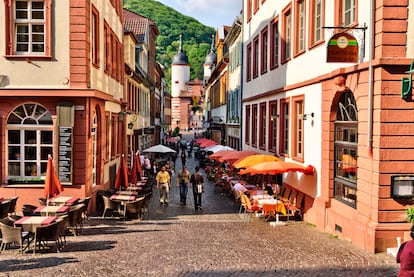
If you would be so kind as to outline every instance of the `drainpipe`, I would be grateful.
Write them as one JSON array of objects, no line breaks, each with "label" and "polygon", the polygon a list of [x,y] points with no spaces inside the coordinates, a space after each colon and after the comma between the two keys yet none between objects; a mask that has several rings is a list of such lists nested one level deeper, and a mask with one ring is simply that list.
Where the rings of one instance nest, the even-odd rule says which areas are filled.
[{"label": "drainpipe", "polygon": [[374,28],[375,24],[375,10],[374,12],[375,6],[375,0],[371,0],[369,18],[371,27],[370,32],[369,46],[370,52],[369,56],[368,81],[368,101],[367,106],[368,104],[367,111],[368,111],[367,116],[368,129],[367,132],[367,145],[368,149],[372,152],[372,139],[373,121],[372,117],[373,109],[373,89],[374,83],[373,68],[372,61],[374,57],[374,53],[375,49],[374,44],[375,32]]}]

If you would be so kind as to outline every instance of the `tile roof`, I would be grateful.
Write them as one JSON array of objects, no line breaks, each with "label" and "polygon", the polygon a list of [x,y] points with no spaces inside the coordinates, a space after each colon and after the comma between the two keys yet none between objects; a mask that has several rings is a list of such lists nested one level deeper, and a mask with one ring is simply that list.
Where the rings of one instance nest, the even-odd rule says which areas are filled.
[{"label": "tile roof", "polygon": [[153,21],[143,16],[128,10],[124,9],[123,8],[123,13],[124,29],[133,33],[136,37],[139,43],[140,42],[144,42],[147,28],[147,24],[151,25],[155,25]]}]

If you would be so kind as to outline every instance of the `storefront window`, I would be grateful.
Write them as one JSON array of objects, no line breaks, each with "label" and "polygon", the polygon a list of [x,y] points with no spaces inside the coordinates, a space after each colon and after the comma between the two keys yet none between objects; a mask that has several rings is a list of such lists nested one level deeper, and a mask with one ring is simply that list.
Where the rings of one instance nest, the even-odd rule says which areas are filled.
[{"label": "storefront window", "polygon": [[48,155],[52,155],[53,149],[53,122],[49,111],[41,105],[33,103],[28,103],[19,106],[12,111],[7,121],[7,152],[8,179],[10,184],[17,183],[24,183],[30,181],[34,183],[38,183],[46,173],[47,165]]},{"label": "storefront window", "polygon": [[337,116],[335,124],[335,191],[334,189],[335,198],[355,208],[356,207],[357,177],[357,163],[358,125],[357,110],[355,100],[351,92],[345,92],[342,96],[338,105]]}]

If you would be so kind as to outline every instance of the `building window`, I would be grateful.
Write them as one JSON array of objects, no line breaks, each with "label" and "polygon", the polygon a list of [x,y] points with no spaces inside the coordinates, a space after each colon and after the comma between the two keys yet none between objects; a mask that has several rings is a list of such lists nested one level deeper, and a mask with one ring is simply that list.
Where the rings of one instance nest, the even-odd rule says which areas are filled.
[{"label": "building window", "polygon": [[258,77],[259,67],[259,38],[260,37],[256,36],[253,41],[253,78],[254,78]]},{"label": "building window", "polygon": [[296,14],[295,35],[296,33],[295,44],[296,54],[298,54],[304,51],[305,49],[305,13],[306,15],[305,6],[305,1],[303,0],[299,0],[294,3],[296,3],[296,7],[295,12],[296,10]]},{"label": "building window", "polygon": [[100,63],[99,55],[100,35],[99,28],[100,30],[99,17],[99,12],[93,5],[92,10],[92,23],[91,21],[92,27],[91,25],[92,30],[91,33],[92,37],[91,41],[92,45],[91,47],[92,55],[92,62],[95,66],[99,67],[99,61]]},{"label": "building window", "polygon": [[283,12],[283,25],[282,42],[283,40],[282,47],[282,62],[287,62],[291,57],[291,9],[290,4]]},{"label": "building window", "polygon": [[52,0],[22,0],[20,1],[5,1],[6,8],[5,13],[5,22],[7,22],[6,29],[6,56],[43,57],[50,57],[51,55],[51,4]]},{"label": "building window", "polygon": [[278,66],[279,58],[279,28],[278,19],[276,18],[271,24],[271,36],[270,41],[271,39],[270,48],[270,66],[272,70]]},{"label": "building window", "polygon": [[303,116],[304,112],[304,106],[303,97],[298,97],[293,100],[293,109],[294,121],[293,128],[294,132],[292,140],[292,142],[294,142],[293,152],[292,156],[296,159],[303,161],[304,157],[303,158],[304,146],[304,120]]},{"label": "building window", "polygon": [[267,122],[266,109],[266,103],[260,103],[259,128],[259,148],[264,149],[266,148],[266,131],[267,133],[266,126]]},{"label": "building window", "polygon": [[269,117],[268,121],[269,127],[269,143],[268,141],[269,147],[269,151],[273,153],[277,153],[277,148],[276,150],[277,144],[277,120],[278,116],[277,109],[277,101],[273,101],[269,103]]},{"label": "building window", "polygon": [[44,107],[38,104],[32,103],[27,103],[19,106],[12,111],[7,120],[7,163],[8,181],[16,178],[21,179],[39,179],[46,174],[48,156],[53,154],[53,123],[50,112]]},{"label": "building window", "polygon": [[268,64],[268,30],[267,25],[263,30],[261,34],[261,74],[263,74],[267,72]]},{"label": "building window", "polygon": [[340,201],[352,207],[356,208],[357,194],[357,159],[358,155],[357,151],[358,141],[358,117],[356,103],[352,93],[348,91],[343,94],[340,99],[337,110],[335,125],[335,143],[334,145],[335,161],[334,197]]},{"label": "building window", "polygon": [[252,107],[252,122],[251,127],[252,125],[251,132],[251,138],[252,146],[257,147],[257,137],[258,133],[257,130],[258,112],[258,108],[257,104],[253,104]]},{"label": "building window", "polygon": [[357,25],[357,0],[335,0],[335,8],[336,12],[335,21],[335,26],[349,27]]},{"label": "building window", "polygon": [[247,46],[246,61],[246,80],[249,81],[250,81],[252,76],[251,77],[252,60],[252,45],[250,42]]},{"label": "building window", "polygon": [[311,15],[309,31],[309,45],[312,46],[322,41],[324,37],[322,27],[324,23],[324,0],[314,0],[310,1],[310,15]]},{"label": "building window", "polygon": [[91,138],[92,148],[91,146],[92,154],[92,186],[96,186],[97,182],[97,143],[98,123],[96,111],[95,110],[93,117],[93,122],[92,127]]},{"label": "building window", "polygon": [[281,112],[280,118],[281,134],[280,141],[281,145],[279,149],[281,149],[281,154],[285,155],[283,156],[288,156],[289,152],[289,103],[288,99],[283,99],[280,104],[281,106],[280,110]]},{"label": "building window", "polygon": [[249,105],[245,107],[245,119],[246,117],[245,124],[245,142],[246,144],[250,144],[250,124],[251,120],[250,105]]}]

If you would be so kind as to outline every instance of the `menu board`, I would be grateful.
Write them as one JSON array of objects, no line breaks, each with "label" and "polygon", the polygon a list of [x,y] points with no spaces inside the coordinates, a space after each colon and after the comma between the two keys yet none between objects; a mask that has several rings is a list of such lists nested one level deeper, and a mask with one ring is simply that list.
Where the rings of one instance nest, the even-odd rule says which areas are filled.
[{"label": "menu board", "polygon": [[59,129],[59,171],[58,169],[59,174],[59,178],[61,182],[71,182],[72,180],[72,127],[66,127],[60,126]]}]

